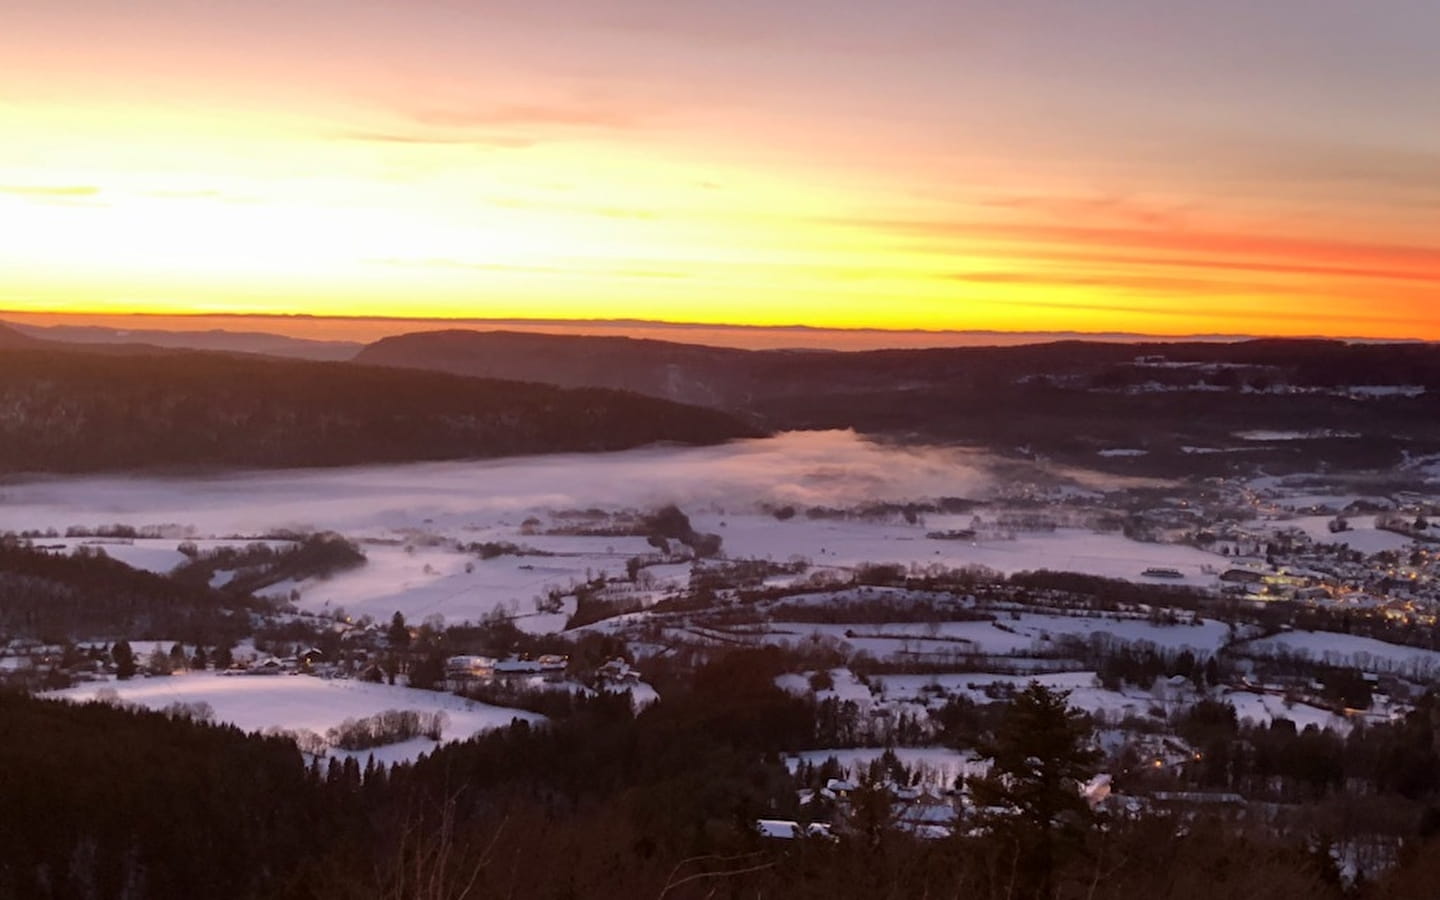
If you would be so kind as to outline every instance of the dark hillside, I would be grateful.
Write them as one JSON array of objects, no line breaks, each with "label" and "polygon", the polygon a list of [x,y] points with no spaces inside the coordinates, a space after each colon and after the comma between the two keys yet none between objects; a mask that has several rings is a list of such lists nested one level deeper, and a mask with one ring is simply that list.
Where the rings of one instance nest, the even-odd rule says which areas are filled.
[{"label": "dark hillside", "polygon": [[532,381],[567,387],[602,387],[626,390],[678,401],[732,409],[753,389],[753,361],[758,355],[750,351],[620,337],[584,337],[501,331],[485,332],[458,329],[396,336],[366,346],[355,358],[356,363],[426,369],[466,375]]},{"label": "dark hillside", "polygon": [[0,323],[0,349],[8,349],[29,348],[42,346],[42,342],[27,336],[7,325]]},{"label": "dark hillside", "polygon": [[[1384,467],[1396,464],[1405,452],[1428,453],[1440,448],[1440,346],[1420,343],[1362,344],[1317,340],[1124,344],[1072,341],[1013,347],[981,347],[853,352],[736,350],[620,338],[448,331],[392,337],[369,346],[356,358],[369,363],[568,384],[590,383],[719,408],[753,418],[768,429],[848,428],[894,439],[976,444],[1008,452],[1020,449],[1067,462],[1155,474],[1218,474],[1242,465],[1298,470],[1324,462],[1345,467]],[[1334,439],[1267,441],[1246,439],[1247,432],[1335,433]],[[1118,447],[1145,450],[1146,456],[1096,457],[1101,451]]]},{"label": "dark hillside", "polygon": [[132,355],[72,351],[19,349],[0,354],[0,472],[50,471],[59,472],[106,471],[162,467],[317,466],[503,456],[514,454],[615,450],[664,441],[705,445],[756,433],[728,414],[609,390],[563,390],[548,386],[343,364],[285,361],[194,352],[156,352]]},{"label": "dark hillside", "polygon": [[203,584],[191,584],[133,568],[106,556],[101,548],[84,547],[77,553],[45,552],[8,537],[0,539],[0,634],[57,642],[83,636],[178,639],[216,643],[240,637],[249,631],[249,612],[266,610],[267,605],[246,595],[226,595]]}]

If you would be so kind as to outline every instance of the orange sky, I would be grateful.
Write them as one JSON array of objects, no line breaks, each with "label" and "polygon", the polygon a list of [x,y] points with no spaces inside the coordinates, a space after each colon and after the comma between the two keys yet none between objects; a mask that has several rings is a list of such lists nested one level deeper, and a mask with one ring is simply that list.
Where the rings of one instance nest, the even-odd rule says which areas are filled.
[{"label": "orange sky", "polygon": [[0,12],[0,308],[25,311],[291,313],[415,317],[621,318],[845,327],[1343,335],[1440,339],[1440,63],[1424,37],[1440,32],[1440,4],[1396,0],[1364,8],[1344,0],[1279,0],[1272,4],[1217,0],[1201,10],[1163,10],[1139,0],[867,3],[843,0],[688,5],[648,0],[554,4],[508,0],[294,0],[281,4],[168,0],[69,0]]}]

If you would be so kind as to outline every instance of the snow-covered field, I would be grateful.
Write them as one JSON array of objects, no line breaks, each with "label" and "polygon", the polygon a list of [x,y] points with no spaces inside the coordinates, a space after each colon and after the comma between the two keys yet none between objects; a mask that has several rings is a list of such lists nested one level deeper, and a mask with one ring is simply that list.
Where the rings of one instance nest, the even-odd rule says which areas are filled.
[{"label": "snow-covered field", "polygon": [[1338,666],[1349,666],[1368,671],[1390,672],[1430,680],[1440,675],[1440,651],[1394,644],[1370,638],[1338,633],[1294,631],[1246,643],[1240,649],[1253,655],[1300,655],[1312,661]]},{"label": "snow-covered field", "polygon": [[1149,644],[1177,652],[1188,649],[1203,657],[1229,642],[1231,631],[1224,623],[1203,619],[1199,625],[1158,625],[1147,620],[1017,613],[989,621],[952,621],[933,623],[904,622],[863,624],[841,624],[790,622],[774,623],[761,632],[738,630],[732,634],[746,637],[758,643],[812,644],[817,637],[883,658],[899,655],[1020,655],[1037,651],[1050,651],[1061,636],[1072,636],[1088,641],[1109,638],[1117,642]]},{"label": "snow-covered field", "polygon": [[[283,593],[293,587],[301,592],[300,608],[320,613],[333,613],[342,608],[353,617],[368,614],[379,621],[398,610],[414,621],[437,613],[450,623],[478,619],[498,608],[512,615],[535,614],[534,598],[552,585],[566,586],[584,580],[585,571],[601,560],[590,556],[562,559],[506,556],[487,560],[446,548],[418,548],[408,551],[400,546],[362,546],[368,560],[365,566],[322,579],[312,579],[284,587]],[[611,571],[623,570],[624,558],[605,558]],[[563,614],[555,628],[563,626]]]},{"label": "snow-covered field", "polygon": [[1217,583],[1213,570],[1224,563],[1219,556],[1185,545],[1136,542],[1116,533],[1098,533],[1076,528],[1060,528],[1052,532],[1020,533],[1013,540],[987,539],[972,541],[926,539],[925,535],[936,525],[874,522],[791,519],[782,523],[769,516],[726,516],[706,513],[693,517],[697,528],[723,535],[727,554],[784,561],[798,555],[827,566],[850,567],[863,563],[941,564],[951,568],[977,564],[1006,573],[1047,568],[1131,580],[1143,580],[1141,573],[1148,568],[1174,568],[1185,576],[1165,583],[1196,586],[1212,586]]},{"label": "snow-covered field", "polygon": [[1224,700],[1234,706],[1238,720],[1250,720],[1260,724],[1267,724],[1276,719],[1287,719],[1293,722],[1299,731],[1312,724],[1321,729],[1328,729],[1347,734],[1352,724],[1343,717],[1329,711],[1302,703],[1287,703],[1284,698],[1272,695],[1228,691],[1223,696]]},{"label": "snow-covered field", "polygon": [[[34,543],[60,553],[71,553],[82,547],[92,552],[101,553],[134,568],[161,574],[168,573],[190,558],[177,549],[184,540],[194,544],[201,553],[224,547],[242,548],[253,542],[241,540],[162,538],[71,538],[37,538]],[[261,542],[275,548],[293,546],[289,541],[269,540]]]},{"label": "snow-covered field", "polygon": [[[690,515],[696,529],[721,535],[725,554],[733,558],[805,559],[843,572],[863,563],[983,565],[1003,572],[1047,568],[1138,580],[1146,567],[1174,568],[1185,575],[1177,584],[1212,585],[1217,558],[1192,547],[1134,542],[1121,536],[1072,528],[970,542],[926,539],[927,529],[952,525],[936,521],[810,519],[802,515],[783,522],[763,510],[763,504],[846,508],[863,502],[929,500],[944,496],[986,498],[999,488],[989,456],[965,450],[889,447],[835,431],[794,433],[706,448],[657,447],[617,453],[331,469],[247,472],[201,477],[95,477],[39,479],[5,485],[0,506],[0,531],[122,525],[159,528],[176,538],[97,544],[113,557],[152,571],[166,572],[185,559],[176,548],[183,537],[205,548],[244,541],[216,539],[288,531],[333,530],[360,542],[368,557],[366,566],[323,579],[275,585],[269,593],[290,596],[306,611],[386,618],[398,610],[414,621],[438,614],[451,624],[502,611],[528,632],[559,631],[572,609],[538,615],[534,600],[556,588],[563,593],[600,572],[618,576],[628,558],[652,550],[641,537],[545,535],[563,509],[648,510],[676,502]],[[480,558],[459,545],[503,541],[548,554]],[[645,603],[689,578],[684,565],[646,570],[655,582]],[[1068,474],[1106,484],[1118,483],[1104,475]],[[51,544],[78,545],[81,539],[55,539]]]},{"label": "snow-covered field", "polygon": [[846,668],[838,668],[828,671],[833,687],[818,691],[812,691],[808,677],[794,673],[786,673],[776,679],[777,686],[791,694],[802,695],[813,693],[816,700],[836,699],[843,702],[850,701],[859,704],[869,704],[872,699],[872,690],[859,680],[852,671]]},{"label": "snow-covered field", "polygon": [[1397,550],[1409,547],[1413,542],[1409,538],[1393,532],[1380,530],[1373,527],[1373,519],[1362,517],[1351,520],[1349,530],[1333,533],[1328,529],[1333,516],[1307,516],[1284,522],[1288,526],[1298,527],[1318,543],[1339,543],[1368,555],[1389,550]]},{"label": "snow-covered field", "polygon": [[[199,672],[165,677],[89,683],[47,695],[79,702],[93,700],[102,691],[114,690],[120,701],[158,710],[176,703],[207,703],[213,708],[216,721],[233,724],[250,732],[275,728],[292,731],[309,730],[321,735],[349,718],[358,719],[391,709],[425,712],[444,711],[449,720],[441,734],[444,741],[463,740],[478,732],[507,725],[515,718],[536,722],[544,718],[531,712],[487,705],[449,694],[345,679],[329,680],[306,676],[233,676]],[[422,737],[407,741],[350,754],[362,760],[371,755],[385,763],[412,759],[436,747],[436,743]],[[332,755],[346,755],[344,751],[331,750]]]}]

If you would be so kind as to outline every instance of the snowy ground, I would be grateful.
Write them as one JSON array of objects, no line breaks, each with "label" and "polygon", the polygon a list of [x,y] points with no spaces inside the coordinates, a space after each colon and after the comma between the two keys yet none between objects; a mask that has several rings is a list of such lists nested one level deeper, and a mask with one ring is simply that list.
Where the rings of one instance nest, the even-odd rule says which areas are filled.
[{"label": "snowy ground", "polygon": [[[530,633],[558,632],[572,609],[537,616],[535,599],[556,589],[563,593],[596,574],[620,575],[628,558],[652,551],[641,537],[545,536],[563,509],[650,510],[670,502],[681,505],[699,530],[719,534],[730,558],[804,559],[843,573],[863,563],[982,565],[1006,572],[1045,567],[1142,581],[1146,567],[1175,568],[1186,576],[1177,583],[1213,586],[1219,558],[1187,546],[1142,543],[1074,528],[968,542],[926,539],[926,531],[958,524],[940,515],[927,522],[791,519],[782,523],[762,510],[763,504],[843,508],[875,500],[902,502],[947,496],[990,497],[1001,487],[989,456],[965,450],[887,447],[846,432],[803,432],[706,448],[659,447],[617,453],[331,469],[244,472],[204,477],[82,477],[23,481],[4,486],[0,531],[118,525],[161,528],[175,538],[96,544],[115,558],[161,573],[183,561],[178,542],[193,535],[202,548],[245,542],[215,538],[293,530],[333,530],[359,542],[369,558],[366,566],[328,578],[276,585],[268,592],[287,597],[295,590],[302,610],[386,619],[397,610],[416,621],[437,613],[453,624],[501,611]],[[654,581],[640,601],[648,604],[689,579],[686,565],[669,565],[645,571]],[[505,541],[548,554],[481,558],[458,545]],[[80,539],[56,539],[48,543],[75,546]]]},{"label": "snowy ground", "polygon": [[[159,538],[137,538],[133,539],[72,537],[68,538],[34,538],[36,545],[53,549],[56,553],[71,553],[83,547],[93,552],[100,553],[134,568],[165,575],[190,559],[177,549],[186,539],[204,553],[223,547],[243,548],[253,542],[245,540]],[[266,540],[262,542],[274,548],[293,546],[289,541]]]},{"label": "snowy ground", "polygon": [[1380,530],[1373,527],[1373,518],[1361,517],[1351,520],[1349,530],[1333,533],[1329,529],[1329,523],[1335,518],[1331,516],[1307,516],[1284,522],[1288,526],[1298,527],[1318,543],[1339,543],[1368,555],[1390,550],[1397,550],[1410,547],[1413,543],[1409,538],[1393,532]]},{"label": "snowy ground", "polygon": [[[444,741],[462,740],[480,731],[505,726],[515,718],[534,722],[544,719],[537,714],[474,702],[454,695],[344,679],[329,680],[306,676],[232,676],[209,673],[192,673],[173,676],[89,683],[47,695],[75,701],[93,700],[99,692],[113,689],[121,701],[157,709],[180,703],[206,702],[213,708],[216,721],[230,723],[250,732],[275,728],[293,731],[308,730],[321,735],[346,719],[366,717],[390,709],[430,712],[443,710],[449,718],[442,735]],[[436,747],[435,741],[419,738],[352,754],[361,760],[373,754],[378,762],[393,762],[412,759]],[[335,755],[348,755],[343,751],[331,751]]]},{"label": "snowy ground", "polygon": [[1217,650],[1230,640],[1230,629],[1223,623],[1203,619],[1199,625],[1158,625],[1144,619],[1122,619],[1103,617],[1076,617],[1027,613],[1003,614],[995,621],[952,621],[933,623],[899,622],[894,623],[848,624],[777,622],[757,631],[750,629],[720,632],[758,643],[788,643],[794,645],[820,640],[848,645],[853,651],[865,651],[878,658],[912,655],[1022,655],[1037,651],[1050,651],[1061,636],[1074,636],[1088,641],[1109,638],[1122,643],[1146,643],[1176,651],[1188,649],[1202,656]]},{"label": "snowy ground", "polygon": [[446,532],[483,528],[529,510],[575,508],[650,508],[673,502],[690,507],[742,508],[763,502],[846,506],[881,497],[897,500],[987,495],[997,483],[987,470],[993,459],[965,450],[893,448],[866,441],[851,432],[796,432],[704,448],[657,447],[606,454],[532,456],[492,460],[328,469],[243,472],[201,478],[93,477],[44,479],[6,485],[0,511],[0,530],[122,523],[191,526],[201,535],[264,532],[271,529],[334,530],[347,534],[382,533],[410,527]]},{"label": "snowy ground", "polygon": [[1348,720],[1332,712],[1302,703],[1287,703],[1284,698],[1272,695],[1227,691],[1222,698],[1236,708],[1237,719],[1254,721],[1258,724],[1267,724],[1275,719],[1287,719],[1293,722],[1299,731],[1312,724],[1321,729],[1331,729],[1343,734],[1348,732],[1352,726]]},{"label": "snowy ground", "polygon": [[872,699],[872,690],[858,679],[849,668],[838,668],[829,671],[833,687],[818,691],[812,691],[809,677],[794,673],[786,673],[776,679],[777,686],[791,694],[800,695],[813,694],[817,701],[832,699],[855,702],[862,705],[868,705]]},{"label": "snowy ground", "polygon": [[847,568],[863,563],[940,564],[953,568],[976,564],[1007,573],[1045,568],[1131,580],[1143,580],[1142,571],[1154,567],[1178,569],[1185,577],[1164,583],[1197,586],[1215,586],[1215,569],[1223,564],[1223,558],[1190,546],[1137,542],[1115,533],[1095,533],[1082,529],[1064,528],[1049,532],[1017,534],[1013,540],[989,539],[970,541],[926,539],[926,532],[942,528],[935,521],[914,525],[900,523],[791,519],[782,523],[769,516],[704,514],[692,516],[698,529],[721,534],[728,555],[784,561],[799,555],[818,565]]},{"label": "snowy ground", "polygon": [[1245,644],[1240,649],[1253,655],[1301,655],[1312,661],[1338,666],[1349,666],[1368,671],[1390,672],[1425,679],[1432,679],[1440,675],[1440,651],[1411,647],[1353,635],[1322,632],[1296,631],[1287,632]]},{"label": "snowy ground", "polygon": [[[837,689],[814,693],[817,700],[832,696],[858,701],[864,707],[884,705],[898,711],[906,704],[942,705],[948,697],[965,697],[979,704],[996,702],[997,689],[1019,691],[1035,680],[1050,689],[1068,692],[1068,705],[1117,722],[1125,717],[1149,717],[1157,710],[1166,715],[1195,702],[1202,697],[1189,683],[1173,689],[1161,679],[1151,691],[1128,685],[1117,691],[1102,687],[1094,671],[1012,675],[973,672],[914,675],[899,674],[874,676],[870,679],[873,690],[856,682],[849,670],[837,669],[831,673]],[[1345,717],[1304,703],[1288,703],[1283,697],[1222,689],[1211,694],[1212,698],[1234,705],[1238,718],[1264,725],[1278,718],[1289,719],[1300,729],[1310,725],[1348,733],[1352,725]],[[777,679],[777,685],[793,694],[809,693],[809,678],[789,673]]]},{"label": "snowy ground", "polygon": [[[587,556],[565,559],[505,556],[487,560],[445,548],[418,548],[408,552],[400,546],[364,546],[367,565],[324,579],[312,579],[283,587],[282,594],[293,588],[300,590],[300,608],[319,613],[333,613],[343,608],[352,618],[367,614],[376,619],[388,618],[397,609],[415,621],[434,614],[443,615],[448,623],[476,620],[499,608],[512,615],[536,613],[534,599],[552,586],[566,587],[584,580],[585,571],[603,559]],[[624,558],[603,557],[612,571],[624,568]],[[563,615],[556,627],[563,626]]]}]

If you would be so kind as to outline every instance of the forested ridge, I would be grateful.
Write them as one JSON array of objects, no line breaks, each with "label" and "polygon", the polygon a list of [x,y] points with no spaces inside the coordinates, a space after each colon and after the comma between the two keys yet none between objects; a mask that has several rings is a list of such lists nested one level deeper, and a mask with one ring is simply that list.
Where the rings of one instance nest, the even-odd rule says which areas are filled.
[{"label": "forested ridge", "polygon": [[603,389],[562,390],[550,386],[334,363],[299,362],[201,352],[172,351],[121,355],[50,349],[14,349],[0,353],[0,472],[89,472],[165,467],[294,467],[486,457],[517,454],[616,450],[662,441],[702,444],[755,434],[754,430],[726,413]]},{"label": "forested ridge", "polygon": [[[1440,345],[1419,343],[1367,344],[1325,340],[1257,340],[1237,342],[1115,343],[1073,340],[1031,345],[833,352],[813,350],[744,350],[625,338],[450,330],[394,336],[369,345],[356,357],[358,362],[568,385],[601,385],[736,412],[775,430],[848,428],[893,438],[988,446],[1008,453],[1020,446],[1056,459],[1167,476],[1220,474],[1239,464],[1233,455],[1196,456],[1184,447],[1244,445],[1244,460],[1276,471],[1305,470],[1322,460],[1332,465],[1362,468],[1393,466],[1409,455],[1440,452]],[[1263,429],[1311,430],[1335,422],[1366,439],[1337,438],[1270,446],[1236,441],[1235,432]],[[1148,457],[1097,460],[1096,450],[1115,446],[1147,449]],[[1347,393],[1351,386],[1404,388],[1358,395]]]}]

